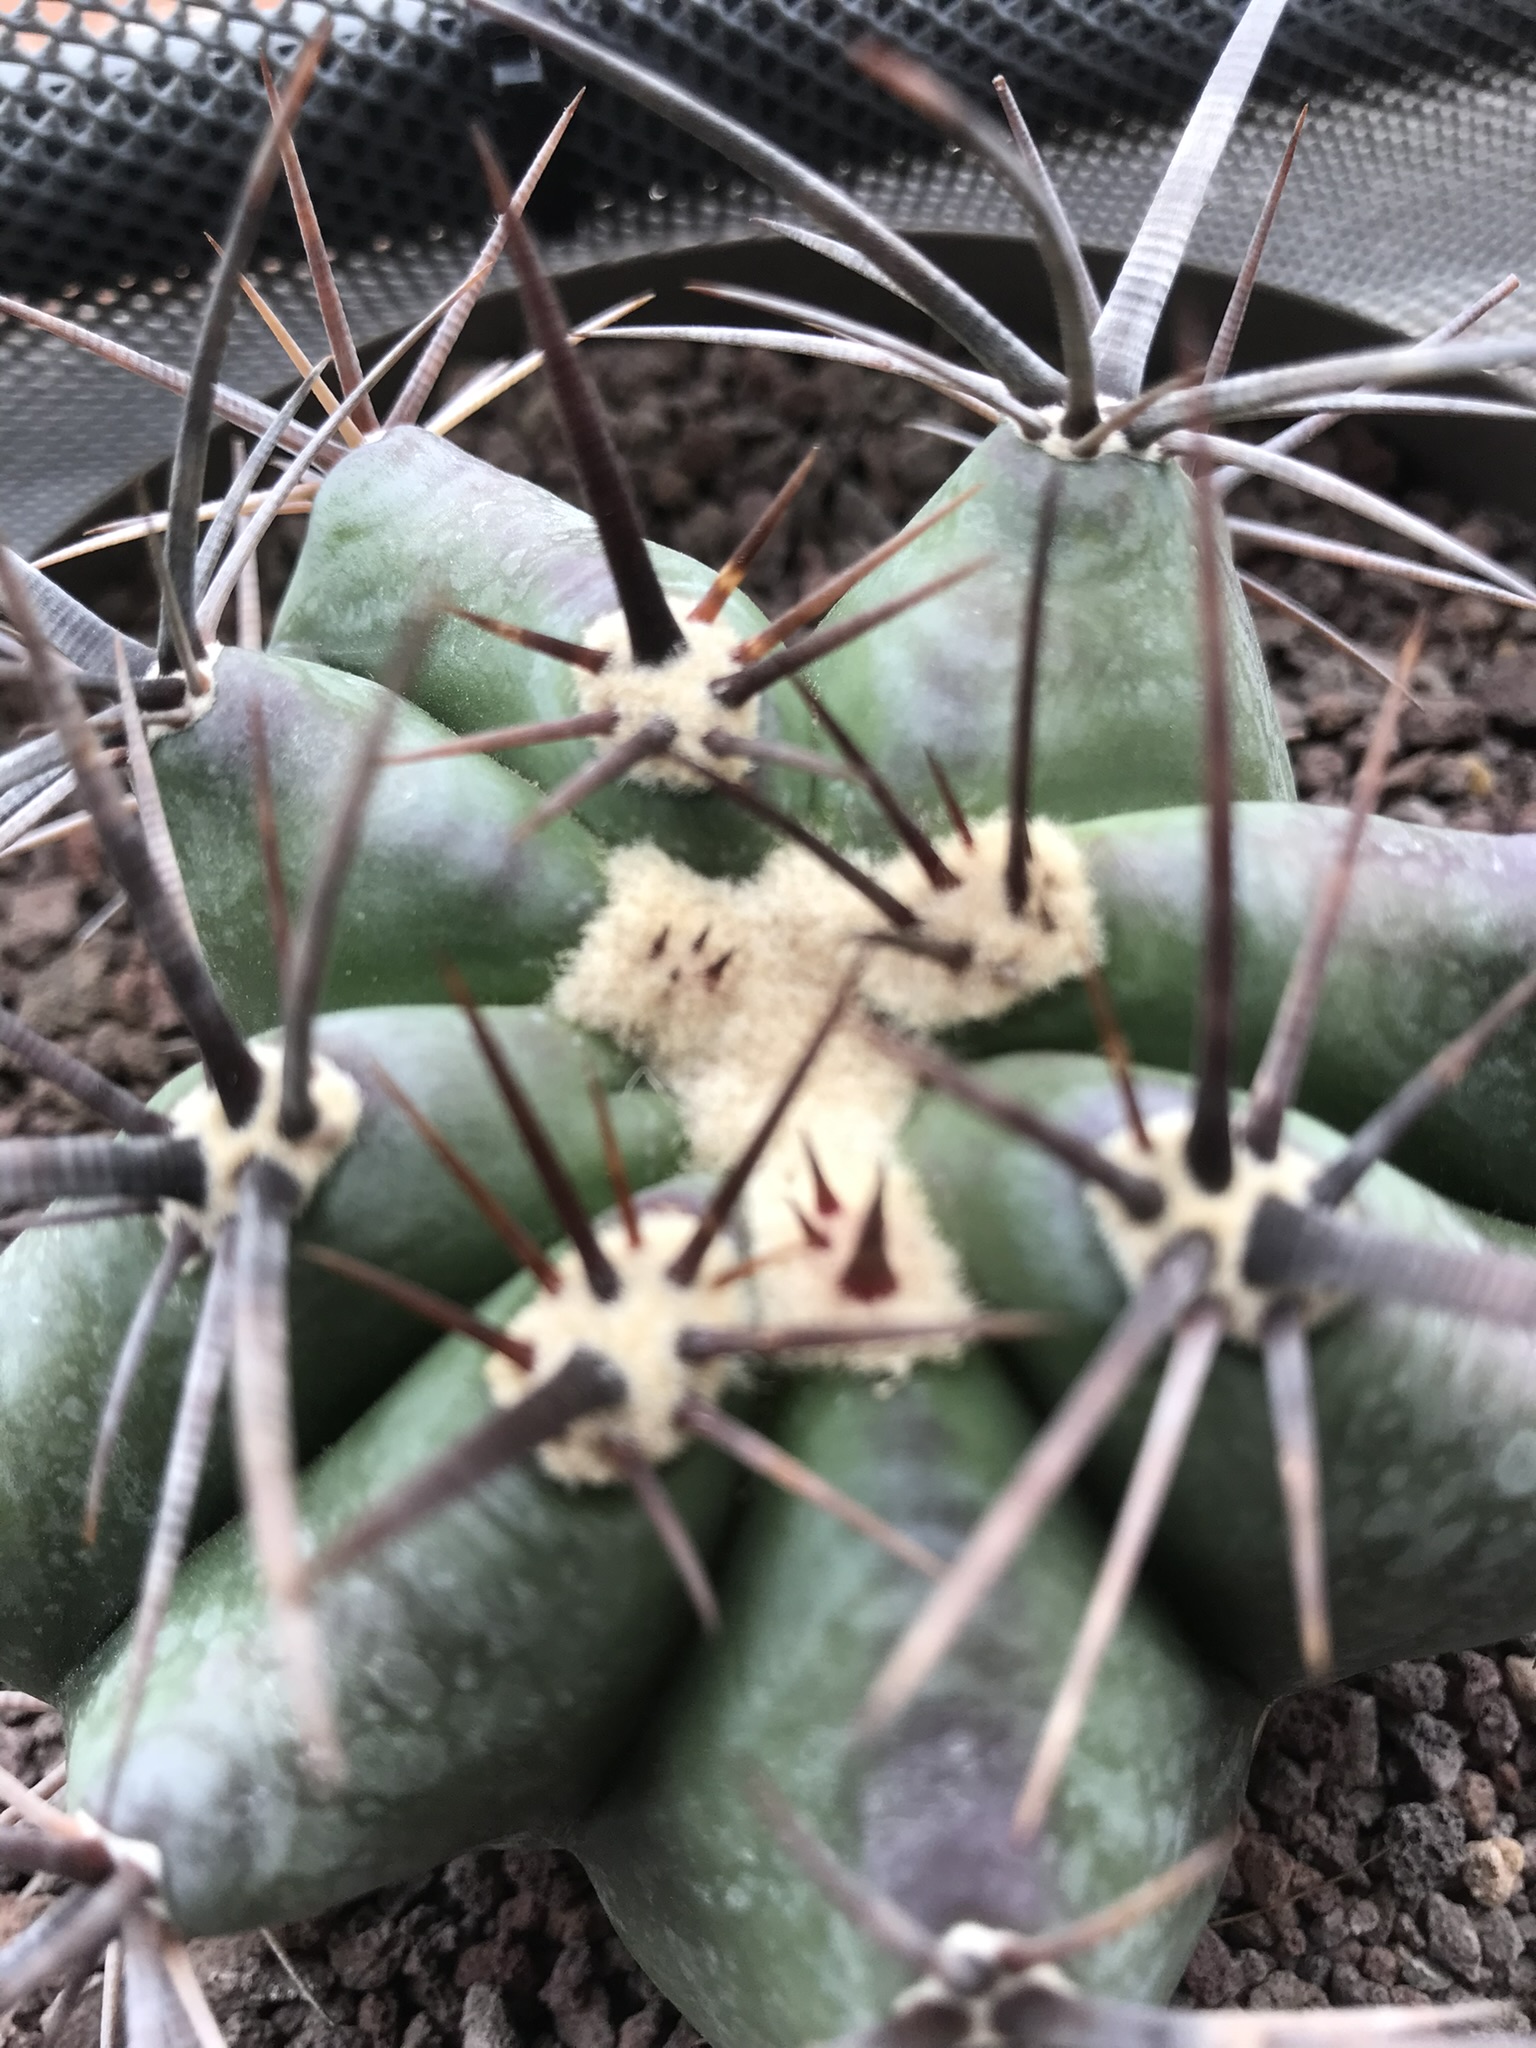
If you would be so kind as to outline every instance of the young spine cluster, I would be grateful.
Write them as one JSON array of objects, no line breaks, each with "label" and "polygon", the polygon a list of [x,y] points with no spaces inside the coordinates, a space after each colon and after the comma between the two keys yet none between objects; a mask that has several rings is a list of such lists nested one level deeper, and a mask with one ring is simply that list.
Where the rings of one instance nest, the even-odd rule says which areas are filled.
[{"label": "young spine cluster", "polygon": [[[1533,359],[1533,341],[1462,339],[1509,282],[1428,341],[1243,376],[1227,372],[1295,139],[1209,359],[1143,391],[1150,344],[1218,157],[1285,0],[1251,0],[1104,303],[1007,90],[1008,134],[907,58],[868,42],[852,58],[1012,188],[1034,223],[1059,315],[1060,370],[835,185],[522,0],[477,0],[490,14],[685,127],[816,223],[783,230],[912,300],[970,356],[970,367],[813,306],[713,286],[786,325],[683,333],[822,354],[934,385],[988,428],[929,509],[874,553],[767,621],[740,588],[810,458],[718,572],[650,546],[575,341],[646,333],[621,306],[571,334],[521,214],[575,104],[515,190],[483,146],[498,218],[460,291],[363,375],[291,134],[323,45],[311,42],[280,94],[211,285],[163,519],[161,645],[129,645],[9,553],[0,585],[48,730],[0,761],[0,846],[77,801],[186,1018],[202,1067],[146,1106],[1,1014],[0,1044],[115,1125],[119,1136],[2,1142],[0,1438],[0,1680],[66,1702],[71,1754],[63,1802],[9,1782],[0,1860],[79,1882],[0,1962],[0,2003],[119,1953],[131,2016],[165,2000],[208,2036],[182,1938],[306,1913],[498,1834],[538,1828],[575,1843],[636,1954],[717,2048],[1180,2038],[1208,2020],[1124,2007],[1171,1990],[1221,1870],[1261,1704],[1300,1679],[1530,1628],[1522,1500],[1501,1453],[1536,1417],[1536,1211],[1533,854],[1477,845],[1449,875],[1436,834],[1373,817],[1416,647],[1384,672],[1382,709],[1347,817],[1297,806],[1246,600],[1287,603],[1234,569],[1219,503],[1239,475],[1275,475],[1398,532],[1437,561],[1359,556],[1359,565],[1536,608],[1536,587],[1298,454],[1328,418],[1357,409],[1522,414],[1499,400],[1402,396],[1398,387]],[[480,390],[547,375],[588,501],[585,513],[471,460],[442,438],[466,401],[418,425],[474,299],[504,252],[516,269],[533,352]],[[216,382],[258,217],[281,171],[304,231],[331,351],[276,412]],[[249,601],[256,547],[283,507],[308,509],[306,543],[266,647]],[[214,413],[256,438],[222,502],[199,508]],[[1434,1469],[1417,1548],[1382,1516],[1386,1471]],[[65,334],[165,383],[179,375],[65,325]],[[383,420],[370,394],[422,344]],[[1259,445],[1224,428],[1289,420]]]}]

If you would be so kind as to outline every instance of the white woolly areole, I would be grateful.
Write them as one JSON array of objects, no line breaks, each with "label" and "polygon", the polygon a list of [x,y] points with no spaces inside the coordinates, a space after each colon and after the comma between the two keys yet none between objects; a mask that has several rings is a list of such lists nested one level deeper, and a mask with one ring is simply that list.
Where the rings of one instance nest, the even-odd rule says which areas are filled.
[{"label": "white woolly areole", "polygon": [[[1031,907],[1019,921],[1009,918],[1001,889],[1007,825],[999,819],[978,828],[974,853],[950,839],[939,850],[962,886],[936,893],[906,854],[878,871],[925,918],[943,919],[942,935],[975,945],[976,964],[958,975],[940,964],[867,944],[876,915],[863,897],[801,848],[781,847],[749,881],[703,878],[649,845],[620,849],[608,862],[608,901],[589,926],[554,991],[554,1007],[576,1024],[611,1035],[648,1066],[679,1102],[696,1166],[721,1171],[755,1134],[819,1021],[826,1016],[853,964],[881,1009],[906,1022],[925,1026],[998,1013],[1025,995],[1081,971],[1102,949],[1092,900],[1074,845],[1056,828],[1032,828]],[[897,1151],[915,1085],[902,1068],[870,1051],[856,1000],[822,1049],[806,1083],[748,1185],[741,1209],[755,1257],[767,1259],[756,1280],[764,1322],[848,1327],[965,1321],[975,1311],[955,1257],[934,1226],[920,1185]],[[898,1286],[887,1297],[863,1300],[840,1284],[882,1173],[887,1257]],[[955,1357],[956,1344],[893,1341],[831,1348],[818,1359],[796,1351],[792,1363],[828,1363],[894,1378],[919,1360]],[[841,1206],[831,1218],[819,1215],[803,1141],[809,1139]],[[801,1213],[830,1241],[824,1248],[807,1245]]]},{"label": "white woolly areole", "polygon": [[[146,715],[144,725],[146,741],[151,747],[167,735],[185,731],[199,722],[213,709],[216,694],[217,664],[223,649],[222,642],[209,642],[205,655],[197,665],[207,685],[201,692],[194,692],[189,686],[173,716]],[[153,662],[141,680],[157,678],[161,672],[158,663]]]},{"label": "white woolly areole", "polygon": [[[601,672],[576,671],[576,689],[583,710],[616,712],[618,721],[612,735],[598,745],[611,749],[657,716],[668,718],[677,729],[677,749],[706,755],[716,773],[730,780],[743,780],[753,764],[732,756],[711,757],[702,744],[707,734],[719,730],[736,736],[757,734],[760,702],[755,697],[736,709],[722,704],[707,685],[739,667],[732,653],[741,638],[738,629],[721,621],[705,623],[687,618],[684,600],[667,599],[686,642],[683,650],[664,663],[648,665],[633,661],[627,624],[621,610],[606,614],[587,630],[584,644],[610,656]],[[638,761],[625,779],[694,793],[708,788],[704,778],[671,753]]]},{"label": "white woolly areole", "polygon": [[1056,1964],[1044,1963],[1008,1973],[1000,1968],[1009,1948],[1018,1940],[1017,1935],[973,1922],[956,1923],[939,1939],[936,1967],[902,1992],[891,2007],[894,2017],[908,2016],[929,2007],[965,2018],[966,2026],[954,2041],[954,2048],[1009,2048],[997,2022],[997,2011],[1003,2002],[1030,1988],[1064,1998],[1081,1998],[1081,1990]]},{"label": "white woolly areole", "polygon": [[254,1114],[243,1127],[231,1129],[217,1095],[204,1081],[169,1111],[173,1134],[198,1141],[203,1157],[208,1191],[202,1208],[171,1202],[163,1204],[162,1216],[167,1225],[183,1219],[210,1245],[237,1206],[239,1178],[244,1170],[258,1156],[277,1165],[294,1180],[305,1203],[355,1135],[362,1109],[362,1094],[355,1080],[322,1054],[311,1057],[310,1094],[316,1113],[315,1127],[302,1139],[285,1138],[279,1128],[283,1052],[280,1046],[256,1043],[248,1048],[261,1071],[261,1089]]},{"label": "white woolly areole", "polygon": [[641,1246],[633,1247],[619,1220],[595,1225],[598,1240],[620,1277],[620,1293],[609,1303],[594,1298],[577,1255],[569,1246],[554,1260],[562,1282],[558,1293],[540,1292],[507,1325],[507,1334],[534,1347],[534,1366],[525,1372],[500,1353],[488,1355],[484,1372],[491,1397],[498,1406],[515,1406],[533,1388],[551,1379],[578,1348],[594,1349],[613,1363],[629,1384],[626,1402],[580,1418],[537,1452],[545,1472],[568,1485],[607,1485],[624,1476],[606,1448],[609,1439],[622,1437],[654,1465],[669,1461],[691,1440],[673,1421],[679,1404],[690,1391],[714,1399],[729,1382],[735,1363],[730,1357],[689,1365],[677,1353],[678,1333],[688,1325],[736,1326],[752,1319],[752,1293],[745,1279],[713,1285],[740,1263],[740,1250],[726,1233],[709,1247],[694,1285],[684,1288],[668,1278],[667,1270],[692,1237],[700,1219],[690,1210],[652,1206],[640,1212]]},{"label": "white woolly areole", "polygon": [[[847,1114],[828,1114],[827,1096],[812,1085],[787,1134],[770,1148],[743,1198],[742,1208],[753,1252],[763,1262],[756,1275],[760,1317],[766,1325],[827,1326],[865,1333],[885,1324],[963,1323],[976,1313],[955,1255],[932,1221],[919,1181],[908,1165],[893,1153],[894,1130],[871,1117],[858,1124]],[[834,1368],[895,1383],[919,1362],[956,1362],[962,1347],[956,1339],[872,1340],[787,1353],[780,1362],[794,1368]],[[876,1192],[881,1198],[884,1257],[896,1287],[874,1297],[852,1292],[844,1282]],[[815,1182],[801,1136],[812,1144],[824,1177],[841,1206],[831,1215],[817,1209]],[[828,1242],[824,1247],[808,1242],[801,1216]]]},{"label": "white woolly areole", "polygon": [[[1166,453],[1155,446],[1147,447],[1131,444],[1120,429],[1116,429],[1087,454],[1079,453],[1074,439],[1062,431],[1066,408],[1060,404],[1041,409],[1049,427],[1044,437],[1029,444],[1054,459],[1080,463],[1093,461],[1102,456],[1124,455],[1161,462],[1168,460]],[[1098,402],[1102,413],[1119,409],[1126,401],[1098,394]]]},{"label": "white woolly areole", "polygon": [[971,946],[973,959],[962,971],[886,948],[873,951],[862,979],[863,989],[876,1006],[916,1027],[929,1029],[995,1016],[1015,1003],[1078,977],[1103,959],[1103,939],[1081,852],[1069,833],[1047,820],[1031,821],[1026,900],[1018,917],[1008,909],[1003,882],[1010,832],[1007,818],[998,815],[974,828],[972,848],[953,835],[937,848],[960,886],[944,891],[933,889],[915,858],[906,851],[877,870],[877,877],[897,898],[919,913],[924,937]]},{"label": "white woolly areole", "polygon": [[[960,886],[937,892],[905,852],[875,868],[875,876],[919,915],[922,934],[973,947],[973,962],[963,970],[867,941],[883,920],[863,896],[799,846],[780,847],[747,881],[706,878],[647,844],[618,849],[607,862],[608,901],[589,922],[553,993],[554,1006],[573,1023],[613,1036],[678,1096],[700,1166],[722,1166],[745,1144],[819,1018],[825,1015],[851,966],[860,967],[860,988],[879,1009],[902,1023],[927,1030],[995,1015],[1098,964],[1104,945],[1081,855],[1069,835],[1045,820],[1031,824],[1030,890],[1021,918],[1010,916],[1002,889],[1009,826],[999,817],[974,828],[974,850],[952,835],[937,846]],[[893,1137],[911,1100],[911,1082],[890,1062],[872,1057],[858,1030],[856,1008],[823,1050],[796,1118],[804,1127],[812,1099],[822,1117],[852,1124],[847,1140],[855,1159],[865,1125]],[[876,1163],[890,1149],[887,1141],[866,1156]]]},{"label": "white woolly areole", "polygon": [[[1229,1335],[1254,1345],[1259,1342],[1264,1321],[1278,1298],[1273,1291],[1250,1286],[1242,1277],[1242,1266],[1256,1212],[1268,1196],[1305,1208],[1318,1167],[1317,1158],[1283,1142],[1273,1162],[1257,1159],[1238,1142],[1233,1147],[1233,1177],[1227,1189],[1214,1194],[1199,1186],[1185,1162],[1185,1145],[1192,1121],[1190,1111],[1175,1107],[1146,1120],[1151,1152],[1141,1150],[1132,1132],[1122,1129],[1101,1144],[1100,1151],[1116,1164],[1158,1183],[1166,1195],[1163,1214],[1147,1224],[1130,1218],[1109,1191],[1091,1186],[1084,1192],[1103,1237],[1130,1292],[1140,1287],[1152,1265],[1179,1237],[1202,1233],[1213,1245],[1213,1263],[1205,1294],[1227,1308]],[[1305,1295],[1294,1298],[1306,1322],[1317,1322],[1337,1304],[1331,1296]]]},{"label": "white woolly areole", "polygon": [[982,1974],[995,1978],[1012,1937],[1008,1932],[970,1920],[953,1923],[940,1937],[938,1945],[939,1974],[948,1982],[956,1983],[971,1975]]},{"label": "white woolly areole", "polygon": [[141,1871],[155,1890],[159,1891],[163,1883],[164,1861],[162,1850],[152,1841],[119,1835],[95,1820],[88,1811],[80,1809],[73,1816],[82,1835],[101,1844],[108,1852],[117,1866],[133,1866]]},{"label": "white woolly areole", "polygon": [[607,864],[608,901],[586,925],[579,948],[569,957],[553,995],[554,1006],[567,1018],[613,1035],[627,1050],[650,1062],[685,1098],[695,1078],[722,1066],[760,1066],[762,1050],[734,1044],[730,1036],[755,1009],[769,955],[755,901],[737,884],[703,877],[648,844],[615,850]]}]

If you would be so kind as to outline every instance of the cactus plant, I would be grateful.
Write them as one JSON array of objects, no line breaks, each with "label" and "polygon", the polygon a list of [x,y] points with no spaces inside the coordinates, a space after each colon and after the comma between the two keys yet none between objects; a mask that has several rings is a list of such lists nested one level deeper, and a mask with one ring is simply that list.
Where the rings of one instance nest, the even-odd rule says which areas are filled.
[{"label": "cactus plant", "polygon": [[[381,427],[316,250],[340,395],[313,431],[214,382],[258,211],[280,168],[312,219],[290,135],[316,45],[282,92],[210,291],[166,512],[161,648],[129,647],[10,555],[0,585],[51,731],[0,765],[14,815],[77,790],[195,1039],[203,1069],[144,1106],[4,1017],[0,1036],[124,1135],[0,1144],[0,1198],[40,1212],[3,1258],[0,1672],[62,1700],[71,1736],[70,1814],[15,1787],[0,1856],[83,1884],[0,1958],[0,2000],[89,1962],[121,1932],[131,1995],[174,1993],[203,2025],[178,1934],[305,1912],[498,1832],[534,1827],[575,1842],[643,1960],[724,2048],[787,2048],[814,2031],[1107,2037],[1128,2020],[1041,1971],[1071,1956],[1081,1988],[1145,2000],[1168,1992],[1218,1870],[1260,1701],[1309,1674],[1524,1626],[1515,1441],[1530,1428],[1536,1255],[1492,1247],[1453,1199],[1529,1218],[1532,950],[1519,866],[1371,819],[1414,649],[1404,650],[1349,820],[1296,808],[1260,657],[1218,515],[1215,463],[1307,467],[1221,438],[1218,425],[1536,355],[1519,339],[1379,350],[1246,378],[1221,374],[1140,392],[1151,337],[1220,149],[1283,0],[1250,5],[1103,310],[1043,171],[919,69],[874,46],[860,60],[1018,189],[1048,254],[1067,368],[1059,375],[859,206],[682,93],[510,0],[486,9],[681,121],[845,238],[816,246],[904,290],[976,355],[976,372],[817,316],[847,356],[924,377],[996,423],[948,487],[898,538],[771,623],[738,590],[761,525],[720,572],[651,551],[557,299],[498,167],[494,234]],[[505,247],[577,460],[591,517],[471,461],[414,424],[472,297]],[[327,468],[271,649],[209,646],[251,548],[313,466]],[[194,548],[210,417],[217,406],[261,439]],[[1383,1586],[1384,1505],[1403,1474],[1436,1505]],[[1528,607],[1536,591],[1461,542],[1429,535],[1458,577]],[[1180,1062],[1196,1022],[1194,1079],[1134,1073],[1103,1017],[1110,996],[1142,1055]],[[279,446],[295,461],[242,535],[236,517]],[[1425,1112],[1417,1183],[1380,1163]],[[243,1522],[214,1416],[228,1374]],[[124,738],[138,815],[102,752],[101,724]],[[729,1460],[777,1484],[740,1507]],[[1421,525],[1356,492],[1353,503],[1416,540]],[[1159,1389],[1137,1408],[1137,1381],[1171,1336]],[[1489,1081],[1451,1093],[1490,1042]]]}]

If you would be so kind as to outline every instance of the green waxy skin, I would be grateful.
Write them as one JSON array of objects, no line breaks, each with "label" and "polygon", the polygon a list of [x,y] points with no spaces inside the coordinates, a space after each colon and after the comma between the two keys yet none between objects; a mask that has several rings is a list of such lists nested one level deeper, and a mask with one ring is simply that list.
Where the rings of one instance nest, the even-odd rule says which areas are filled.
[{"label": "green waxy skin", "polygon": [[[1198,801],[1202,794],[1202,674],[1192,497],[1187,477],[1173,465],[1120,455],[1060,464],[1002,426],[963,462],[926,510],[979,485],[977,495],[858,585],[828,616],[828,625],[979,557],[992,558],[977,574],[814,666],[808,678],[905,800],[935,830],[947,823],[924,752],[931,748],[973,815],[1006,807],[1025,588],[1042,482],[1054,465],[1063,485],[1048,582],[1033,751],[1032,808],[1061,822]],[[1248,799],[1291,799],[1295,790],[1259,647],[1246,606],[1224,550],[1225,624],[1236,794]],[[851,785],[820,782],[810,800],[813,820],[841,843],[868,843],[875,831],[867,798]],[[791,738],[813,737],[809,715],[784,692],[781,715]]]},{"label": "green waxy skin", "polygon": [[[621,1782],[574,1838],[626,1945],[715,2048],[798,2048],[878,2021],[907,1973],[848,1923],[763,1824],[748,1796],[754,1772],[762,1772],[833,1851],[936,1931],[962,1919],[1035,1930],[1104,1904],[1234,1821],[1259,1710],[1236,1686],[1203,1672],[1152,1602],[1139,1599],[1118,1636],[1039,1848],[1022,1851],[1007,1838],[1012,1803],[1092,1580],[1099,1534],[1081,1507],[1065,1505],[907,1716],[880,1741],[860,1748],[847,1732],[864,1690],[927,1585],[872,1545],[799,1502],[760,1488],[733,1539],[721,1585],[725,1632],[695,1650]],[[886,1399],[838,1375],[798,1383],[779,1409],[774,1434],[787,1448],[906,1530],[944,1552],[957,1546],[1031,1437],[1029,1415],[999,1366],[979,1355],[957,1368],[923,1369]],[[1178,1979],[1209,1899],[1195,1897],[1073,1965],[1084,1984],[1133,1996],[1163,1998]]]},{"label": "green waxy skin", "polygon": [[[612,580],[590,516],[526,480],[498,471],[423,430],[399,429],[346,457],[328,477],[315,502],[306,540],[274,628],[272,650],[378,678],[411,608],[430,602],[455,605],[579,643],[593,624],[617,608]],[[580,708],[572,671],[559,661],[500,640],[460,619],[441,621],[411,691],[416,702],[457,733],[569,716]],[[650,838],[705,872],[729,872],[754,865],[768,843],[760,828],[715,800],[627,784],[603,792],[582,805],[582,817],[608,843]],[[590,740],[529,747],[501,757],[547,791],[593,758]],[[668,596],[693,600],[709,588],[713,572],[687,557],[657,546],[651,554]],[[738,591],[720,615],[744,637],[763,625],[761,611]]]},{"label": "green waxy skin", "polygon": [[[1320,1434],[1336,1670],[1347,1672],[1520,1634],[1536,1625],[1536,1595],[1527,1566],[1536,1518],[1536,1376],[1529,1334],[1403,1306],[1355,1303],[1310,1333]],[[1261,1366],[1252,1349],[1227,1346],[1213,1372],[1151,1556],[1155,1581],[1213,1656],[1265,1696],[1302,1684],[1285,1536]],[[1042,1405],[1058,1400],[1126,1297],[1075,1180],[1027,1145],[934,1098],[909,1123],[904,1144],[923,1177],[937,1221],[962,1253],[972,1285],[988,1304],[1058,1313],[1072,1322],[1017,1349],[1021,1381]],[[1119,1101],[1098,1060],[1034,1053],[990,1062],[980,1070],[989,1084],[1098,1140],[1121,1125]],[[1377,1166],[1362,1183],[1352,1211],[1367,1227],[1472,1249],[1487,1241],[1459,1210],[1389,1167]],[[1149,1372],[1111,1430],[1090,1470],[1099,1500],[1116,1499],[1136,1449],[1156,1380]],[[1187,1081],[1142,1075],[1138,1085],[1146,1111],[1189,1100]],[[1340,1139],[1305,1117],[1290,1118],[1289,1139],[1326,1159]]]},{"label": "green waxy skin", "polygon": [[[317,1791],[300,1767],[269,1620],[240,1524],[220,1532],[184,1567],[111,1818],[114,1826],[163,1850],[167,1906],[183,1933],[230,1931],[302,1917],[500,1834],[569,1825],[629,1737],[689,1625],[685,1599],[651,1529],[626,1488],[567,1489],[519,1465],[315,1591],[349,1777],[339,1793]],[[490,1412],[480,1347],[456,1337],[441,1342],[303,1478],[305,1529],[318,1545],[476,1426]],[[121,1638],[73,1685],[69,1708],[72,1804],[97,1811],[122,1669]],[[716,1453],[696,1446],[662,1475],[684,1519],[706,1553],[720,1534],[736,1484],[733,1468]],[[527,1298],[532,1282],[521,1275],[481,1307],[486,1317],[506,1321]]]},{"label": "green waxy skin", "polygon": [[[560,819],[519,847],[511,837],[540,796],[530,782],[490,760],[465,757],[382,769],[365,816],[359,848],[342,895],[322,1006],[332,1009],[382,1002],[440,1002],[442,954],[449,951],[482,1001],[537,1001],[547,990],[552,960],[573,943],[603,893],[599,845],[574,818]],[[251,702],[258,695],[264,715],[283,867],[295,912],[325,846],[338,800],[381,696],[376,683],[307,663],[224,649],[217,662],[214,706],[192,728],[160,739],[153,753],[156,773],[199,934],[224,997],[245,1030],[267,1028],[280,1014],[252,784]],[[390,729],[388,751],[405,752],[438,744],[452,735],[411,703],[400,703]]]},{"label": "green waxy skin", "polygon": [[[154,1218],[25,1234],[0,1259],[0,1555],[0,1681],[51,1698],[62,1678],[125,1614],[135,1595],[205,1269],[201,1262],[182,1278],[168,1302],[123,1423],[95,1547],[85,1547],[79,1534],[96,1423],[124,1329],[165,1241]],[[331,1171],[298,1224],[296,1237],[346,1250],[461,1301],[474,1301],[511,1270],[512,1256],[370,1078],[374,1062],[387,1071],[512,1212],[546,1243],[559,1233],[541,1186],[457,1011],[422,1008],[352,1013],[322,1020],[316,1046],[362,1081],[366,1105],[356,1142]],[[671,1106],[647,1088],[623,1088],[630,1070],[605,1048],[536,1011],[489,1011],[492,1027],[533,1097],[585,1200],[595,1207],[609,1199],[600,1143],[584,1081],[590,1072],[614,1089],[610,1107],[625,1155],[637,1179],[654,1180],[674,1168],[682,1145]],[[430,1325],[296,1257],[290,1280],[291,1358],[299,1455],[306,1458],[336,1438],[431,1341]],[[235,1510],[236,1488],[226,1440],[218,1436],[199,1500],[197,1534],[216,1528]]]},{"label": "green waxy skin", "polygon": [[[1536,963],[1536,835],[1462,834],[1374,818],[1369,823],[1329,968],[1300,1095],[1301,1106],[1341,1131],[1352,1130]],[[1201,970],[1208,829],[1203,811],[1179,810],[1099,821],[1076,828],[1105,928],[1107,978],[1121,1021],[1139,1060],[1180,1069],[1189,1058]],[[1400,1162],[1443,1194],[1520,1218],[1536,1220],[1536,1011],[1527,1010],[1504,1027],[1470,1071],[1415,1127],[1400,1149]],[[1313,904],[1347,829],[1343,813],[1311,806],[1245,805],[1237,811],[1234,853],[1238,912],[1238,1074],[1246,1081],[1259,1058]],[[1012,1012],[988,1037],[993,1047],[1089,1050],[1097,1040],[1082,986],[1073,984]]]}]

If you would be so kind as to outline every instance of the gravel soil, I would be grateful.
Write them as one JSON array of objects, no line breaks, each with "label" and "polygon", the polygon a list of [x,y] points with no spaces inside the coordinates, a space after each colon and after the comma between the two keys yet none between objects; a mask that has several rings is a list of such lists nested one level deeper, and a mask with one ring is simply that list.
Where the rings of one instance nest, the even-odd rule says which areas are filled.
[{"label": "gravel soil", "polygon": [[[1188,2003],[1262,2008],[1436,2002],[1474,1994],[1510,1995],[1536,2017],[1536,1637],[1388,1670],[1286,1700],[1270,1715],[1255,1761],[1240,1844],[1179,1996]],[[626,1957],[573,1861],[535,1846],[483,1850],[306,1924],[194,1945],[200,1971],[233,2048],[657,2048],[692,2048],[697,2038]],[[679,346],[589,347],[652,537],[718,563],[812,441],[824,451],[812,479],[747,585],[772,610],[884,536],[917,507],[958,459],[955,448],[912,427],[939,412],[929,395],[845,368]],[[0,996],[36,1026],[143,1093],[188,1061],[189,1045],[155,973],[120,914],[84,834],[0,868]],[[1536,619],[1471,597],[1436,598],[1382,807],[1396,817],[1478,831],[1536,830]],[[1272,613],[1258,620],[1303,797],[1317,803],[1346,801],[1380,688],[1303,629]],[[1248,553],[1245,563],[1390,661],[1420,605],[1414,589],[1285,556]],[[1326,461],[1443,523],[1528,576],[1536,572],[1536,528],[1448,503],[1400,466],[1389,447],[1353,425],[1319,446]],[[576,488],[544,390],[537,382],[509,395],[457,437],[489,459],[571,496]],[[143,631],[151,589],[142,551],[132,548],[67,572],[70,585],[118,623]],[[64,2015],[41,1993],[0,2026],[0,2048],[27,2048],[43,2034],[69,2048],[97,2039],[99,1977]],[[59,1758],[55,1718],[0,1693],[0,1763],[33,1783]],[[0,1065],[0,1134],[74,1129],[80,1120],[52,1091]],[[1346,521],[1283,489],[1246,487],[1232,509],[1375,545]],[[45,1906],[49,1884],[0,1881],[0,1941]],[[264,566],[270,595],[281,585],[293,543],[282,539]],[[12,731],[26,715],[0,682],[0,711]]]}]

